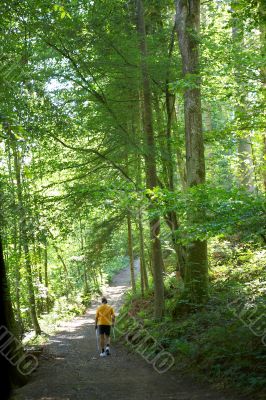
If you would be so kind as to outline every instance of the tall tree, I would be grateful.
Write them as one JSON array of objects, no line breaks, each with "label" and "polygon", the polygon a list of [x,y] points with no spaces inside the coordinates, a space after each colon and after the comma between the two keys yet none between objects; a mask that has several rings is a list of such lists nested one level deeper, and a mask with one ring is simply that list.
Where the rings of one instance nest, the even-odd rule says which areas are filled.
[{"label": "tall tree", "polygon": [[[4,260],[3,253],[2,245],[2,241],[0,238],[0,288],[1,292],[0,301],[0,323],[1,329],[3,326],[7,328],[9,316],[6,305],[6,295],[3,295],[4,292],[5,294],[7,289],[6,284],[6,276]],[[11,373],[10,364],[8,360],[0,353],[0,359],[1,375],[0,386],[1,398],[3,395],[3,400],[8,400],[10,395],[11,389]],[[4,345],[1,338],[0,340],[0,346]]]},{"label": "tall tree", "polygon": [[[199,54],[200,14],[200,0],[176,0],[176,26],[180,51],[182,60],[183,79],[189,81],[190,87],[185,90],[184,97],[185,132],[186,144],[186,159],[187,181],[188,189],[205,183],[205,169],[204,146],[202,127],[201,94],[201,90]],[[185,276],[185,285],[191,299],[196,302],[200,303],[206,299],[208,291],[208,275],[207,242],[204,240],[195,240],[188,245],[187,254],[187,258]],[[191,223],[199,223],[204,220],[204,213],[199,210],[189,217]]]},{"label": "tall tree", "polygon": [[[244,38],[244,28],[243,24],[244,22],[232,8],[232,35],[234,58],[234,74],[237,86],[237,104],[235,108],[235,117],[241,120],[241,116],[245,115],[247,110],[246,99],[247,94],[243,88],[243,82],[240,76],[243,74],[242,67],[239,61],[242,59],[243,51],[245,47]],[[252,144],[250,135],[246,132],[241,132],[241,136],[238,139],[238,152],[239,162],[238,175],[240,183],[250,191],[254,191],[254,169],[252,153]],[[234,7],[234,1],[231,6]]]},{"label": "tall tree", "polygon": [[[148,189],[153,190],[158,184],[157,178],[156,157],[154,134],[153,126],[152,103],[150,83],[150,78],[147,61],[147,53],[146,30],[145,25],[143,4],[142,0],[136,0],[137,14],[137,25],[141,58],[141,73],[142,81],[143,103],[143,122],[145,145],[145,157],[146,179],[146,184]],[[150,232],[152,259],[154,285],[155,299],[155,309],[154,307],[155,318],[161,319],[164,311],[164,294],[163,271],[163,261],[160,238],[160,217],[156,215],[153,202],[154,201],[150,200],[150,218],[149,222],[150,226]]]},{"label": "tall tree", "polygon": [[1,231],[0,240],[0,287],[1,291],[0,302],[0,347],[1,351],[0,355],[1,377],[0,384],[1,394],[1,398],[8,399],[13,386],[23,386],[27,381],[27,377],[20,372],[15,363],[11,364],[6,355],[11,359],[15,360],[19,360],[22,355],[23,357],[23,349],[17,337],[16,333],[17,329],[14,317],[11,299],[4,258],[2,240],[2,233]]},{"label": "tall tree", "polygon": [[37,316],[35,296],[33,282],[31,261],[29,245],[28,232],[27,219],[24,202],[23,195],[21,176],[21,161],[18,150],[16,138],[9,125],[8,126],[8,132],[10,136],[11,145],[13,150],[14,166],[15,175],[16,179],[16,184],[18,204],[18,208],[20,223],[20,227],[21,239],[22,247],[24,251],[26,272],[26,276],[28,289],[29,306],[32,322],[36,335],[40,335],[41,331]]},{"label": "tall tree", "polygon": [[132,289],[135,294],[136,291],[135,272],[134,267],[134,263],[133,244],[132,225],[131,218],[131,214],[129,210],[127,213],[127,218],[128,238],[128,250],[130,263],[131,283]]},{"label": "tall tree", "polygon": [[[266,61],[265,60],[266,56],[266,17],[265,19],[266,11],[266,6],[264,1],[262,0],[258,0],[258,15],[260,34],[260,43],[262,60]],[[261,82],[262,86],[262,99],[265,104],[266,96],[266,66],[265,62],[263,62],[260,69]],[[263,172],[262,170],[264,189],[266,193],[266,132],[264,129],[263,136]]]}]

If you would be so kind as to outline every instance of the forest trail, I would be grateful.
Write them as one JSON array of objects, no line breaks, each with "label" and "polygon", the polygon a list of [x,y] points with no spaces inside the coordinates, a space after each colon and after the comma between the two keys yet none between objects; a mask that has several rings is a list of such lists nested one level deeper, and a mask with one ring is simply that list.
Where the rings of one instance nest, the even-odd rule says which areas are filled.
[{"label": "forest trail", "polygon": [[[39,367],[33,374],[28,384],[14,392],[13,400],[149,400],[237,400],[236,396],[227,395],[218,393],[207,385],[201,385],[179,375],[175,371],[162,374],[157,372],[139,356],[128,352],[124,346],[120,345],[111,346],[112,356],[101,359],[96,348],[94,321],[95,311],[99,303],[95,301],[84,316],[75,318],[71,321],[62,324],[58,333],[51,337],[40,360]],[[123,295],[130,286],[130,269],[126,268],[115,276],[111,285],[103,292],[117,311],[123,302]],[[135,270],[139,270],[139,263],[135,262]]]}]

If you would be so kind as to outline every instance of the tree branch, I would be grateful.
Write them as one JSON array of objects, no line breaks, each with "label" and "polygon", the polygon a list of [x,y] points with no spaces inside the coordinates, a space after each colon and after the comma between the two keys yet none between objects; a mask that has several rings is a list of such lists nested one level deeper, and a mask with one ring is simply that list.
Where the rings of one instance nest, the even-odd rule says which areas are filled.
[{"label": "tree branch", "polygon": [[88,153],[91,153],[97,156],[101,159],[102,159],[108,163],[114,168],[120,172],[127,180],[134,184],[135,188],[136,186],[136,184],[122,168],[112,160],[107,157],[103,154],[99,152],[100,151],[94,149],[90,149],[78,147],[73,146],[66,143],[59,138],[52,134],[51,136],[62,145],[67,148],[76,151]]}]

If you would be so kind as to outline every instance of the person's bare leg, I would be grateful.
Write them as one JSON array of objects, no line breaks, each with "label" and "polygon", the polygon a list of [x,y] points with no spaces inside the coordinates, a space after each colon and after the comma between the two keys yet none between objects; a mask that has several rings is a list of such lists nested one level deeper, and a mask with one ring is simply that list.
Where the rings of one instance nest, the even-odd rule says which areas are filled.
[{"label": "person's bare leg", "polygon": [[105,335],[106,339],[106,355],[109,356],[110,354],[110,337],[109,335]]},{"label": "person's bare leg", "polygon": [[100,337],[100,342],[101,350],[104,351],[105,343],[105,341],[104,334],[101,334]]},{"label": "person's bare leg", "polygon": [[110,336],[106,335],[105,334],[106,344],[108,346],[110,346]]}]

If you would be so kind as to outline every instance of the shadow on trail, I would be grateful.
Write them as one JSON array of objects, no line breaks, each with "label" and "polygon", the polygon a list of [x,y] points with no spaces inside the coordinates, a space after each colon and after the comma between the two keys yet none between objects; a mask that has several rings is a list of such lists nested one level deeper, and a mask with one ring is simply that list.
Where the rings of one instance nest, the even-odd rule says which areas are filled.
[{"label": "shadow on trail", "polygon": [[[131,353],[122,345],[111,346],[112,356],[100,358],[97,350],[94,323],[95,312],[99,302],[94,302],[85,315],[64,323],[57,334],[50,336],[49,343],[45,346],[44,351],[40,358],[39,368],[34,372],[28,384],[16,391],[13,397],[17,400],[160,400],[238,400],[235,396],[219,394],[208,386],[197,384],[191,380],[178,375],[175,371],[159,374],[139,356]],[[117,309],[121,305],[125,291],[129,289],[130,275],[129,267],[115,277],[112,284],[104,292],[113,306]],[[140,267],[136,263],[136,269]]]}]

